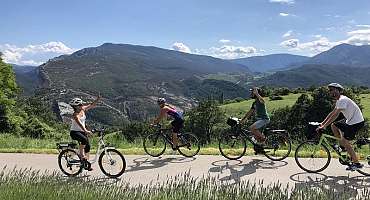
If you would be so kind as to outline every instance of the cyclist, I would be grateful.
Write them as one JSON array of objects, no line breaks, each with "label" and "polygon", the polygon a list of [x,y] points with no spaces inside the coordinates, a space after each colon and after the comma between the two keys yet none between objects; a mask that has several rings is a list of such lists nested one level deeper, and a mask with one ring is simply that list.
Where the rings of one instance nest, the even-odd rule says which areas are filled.
[{"label": "cyclist", "polygon": [[166,103],[166,99],[164,98],[158,98],[157,103],[158,104],[160,108],[160,112],[158,116],[154,119],[153,124],[157,124],[158,123],[167,115],[173,118],[173,121],[171,122],[172,128],[172,141],[173,145],[172,147],[175,151],[178,147],[178,139],[177,134],[181,131],[179,130],[183,127],[184,121],[182,114],[175,109],[175,107],[170,105]]},{"label": "cyclist", "polygon": [[[71,105],[74,111],[70,131],[70,135],[73,140],[76,140],[80,142],[80,146],[79,147],[81,159],[85,160],[89,160],[90,145],[88,137],[92,135],[92,132],[87,129],[85,125],[86,117],[85,112],[92,108],[94,108],[101,97],[99,96],[98,96],[95,101],[89,104],[87,104],[83,100],[79,98],[75,98],[71,100],[69,104]],[[93,169],[90,167],[89,172]]]},{"label": "cyclist", "polygon": [[[246,119],[250,118],[254,113],[257,121],[252,124],[249,128],[249,129],[252,133],[258,142],[263,144],[266,140],[265,136],[258,130],[265,126],[270,122],[270,119],[266,109],[265,101],[264,100],[260,94],[261,93],[261,89],[257,87],[252,88],[254,89],[250,89],[251,93],[251,98],[255,100],[252,105],[250,109],[245,115],[239,123],[243,124],[248,120]],[[258,152],[259,150],[254,149]]]},{"label": "cyclist", "polygon": [[[354,139],[356,134],[364,125],[364,119],[361,111],[357,104],[352,100],[346,96],[342,95],[344,87],[337,83],[330,83],[328,86],[330,95],[336,100],[336,104],[334,109],[327,116],[317,129],[318,132],[320,129],[324,129],[331,124],[331,129],[335,136],[340,139],[339,143],[347,150],[352,160],[352,164],[348,166],[347,170],[354,171],[364,166],[360,163],[359,164],[358,158],[351,145],[349,141]],[[341,113],[343,113],[345,119],[340,121],[334,122]]]}]

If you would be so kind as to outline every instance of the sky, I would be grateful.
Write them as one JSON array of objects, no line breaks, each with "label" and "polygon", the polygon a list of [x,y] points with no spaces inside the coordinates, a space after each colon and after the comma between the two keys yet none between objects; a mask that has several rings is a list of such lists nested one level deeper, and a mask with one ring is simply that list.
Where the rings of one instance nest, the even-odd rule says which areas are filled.
[{"label": "sky", "polygon": [[0,51],[5,62],[23,65],[39,65],[51,58],[64,54],[70,54],[80,49],[88,47],[95,47],[107,42],[152,46],[196,54],[207,55],[225,59],[233,59],[246,57],[279,53],[287,53],[299,55],[312,56],[329,49],[336,45],[343,43],[358,45],[370,44],[370,0],[364,0],[189,0],[138,0],[134,1],[118,0],[65,0],[61,1],[45,0],[0,0]]}]

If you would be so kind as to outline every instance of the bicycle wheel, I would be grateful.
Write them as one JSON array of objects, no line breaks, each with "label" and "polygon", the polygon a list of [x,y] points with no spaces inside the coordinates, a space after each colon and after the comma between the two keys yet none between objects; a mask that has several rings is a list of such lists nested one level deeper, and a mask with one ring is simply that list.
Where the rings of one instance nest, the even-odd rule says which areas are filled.
[{"label": "bicycle wheel", "polygon": [[221,135],[219,139],[219,150],[222,156],[226,158],[231,160],[235,160],[239,159],[245,154],[246,150],[246,141],[244,137],[240,134],[238,135],[230,133],[226,133],[226,134]]},{"label": "bicycle wheel", "polygon": [[179,138],[179,143],[178,152],[182,155],[186,157],[192,157],[196,155],[200,150],[200,144],[198,138],[194,135],[190,133],[186,133],[182,134],[179,134],[178,140]]},{"label": "bicycle wheel", "polygon": [[120,176],[124,173],[126,166],[126,162],[124,157],[118,150],[114,149],[106,149],[100,154],[98,162],[100,168],[105,175],[112,178],[116,178]]},{"label": "bicycle wheel", "polygon": [[157,133],[153,133],[145,137],[143,143],[144,151],[149,155],[155,157],[157,157],[161,155],[165,152],[166,148],[166,143],[165,138],[161,135]]},{"label": "bicycle wheel", "polygon": [[366,176],[370,176],[370,143],[365,142],[364,144],[360,145],[356,145],[354,151],[355,149],[356,154],[358,157],[359,161],[363,166],[361,169],[357,170],[360,173]]},{"label": "bicycle wheel", "polygon": [[81,173],[83,169],[81,164],[81,160],[79,154],[78,156],[77,152],[71,149],[65,149],[61,151],[58,157],[58,163],[59,167],[64,174],[68,176],[75,176]]},{"label": "bicycle wheel", "polygon": [[298,166],[305,171],[311,173],[315,173],[320,172],[327,168],[330,162],[331,158],[330,152],[329,151],[327,147],[322,144],[320,145],[319,146],[317,141],[308,141],[301,143],[297,148],[295,154],[295,159]]},{"label": "bicycle wheel", "polygon": [[275,133],[266,136],[266,144],[264,147],[264,151],[265,151],[264,155],[268,158],[274,161],[280,161],[288,157],[291,151],[291,142],[288,136],[283,134]]}]

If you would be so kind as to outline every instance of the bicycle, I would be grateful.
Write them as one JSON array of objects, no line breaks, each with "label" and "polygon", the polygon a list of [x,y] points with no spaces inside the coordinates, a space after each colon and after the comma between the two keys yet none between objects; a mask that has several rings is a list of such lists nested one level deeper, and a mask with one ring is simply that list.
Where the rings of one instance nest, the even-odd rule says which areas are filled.
[{"label": "bicycle", "polygon": [[97,133],[99,137],[98,147],[94,159],[88,161],[82,159],[78,152],[79,152],[77,144],[73,142],[67,142],[57,143],[57,148],[59,152],[58,161],[58,165],[62,172],[68,176],[76,176],[81,173],[83,169],[87,170],[91,168],[91,165],[97,161],[102,172],[107,176],[111,178],[116,178],[120,176],[124,173],[126,166],[126,162],[124,156],[114,147],[104,143],[104,129],[100,130],[93,130],[93,132]]},{"label": "bicycle", "polygon": [[[301,143],[298,146],[295,153],[295,160],[298,166],[305,171],[311,173],[316,173],[320,172],[324,170],[329,166],[331,159],[331,154],[329,149],[333,151],[338,155],[339,161],[342,165],[346,165],[349,166],[352,162],[347,152],[340,152],[336,149],[329,143],[328,139],[333,139],[339,141],[340,139],[334,136],[326,134],[321,134],[320,138],[311,139]],[[359,158],[360,163],[363,164],[363,168],[356,170],[360,173],[366,176],[370,176],[370,140],[367,138],[362,138],[350,143],[355,146],[354,150]],[[309,135],[313,133],[317,136],[317,132],[316,135],[314,130],[321,124],[318,122],[309,122],[309,126],[312,131],[308,131]],[[309,164],[313,164],[312,168],[308,167]]]},{"label": "bicycle", "polygon": [[[172,134],[171,129],[162,129],[160,123],[152,126],[156,129],[154,133],[147,135],[144,139],[143,143],[144,151],[149,155],[155,157],[159,157],[165,152],[167,143],[173,147],[174,145],[171,138],[170,134]],[[198,138],[194,135],[190,133],[177,133],[179,144],[177,148],[173,148],[173,150],[177,150],[180,154],[186,157],[192,157],[198,154],[200,148],[200,144]]]},{"label": "bicycle", "polygon": [[261,145],[257,143],[253,136],[252,132],[247,129],[244,129],[240,123],[240,119],[233,117],[229,117],[226,123],[232,127],[231,131],[221,135],[219,138],[219,150],[222,156],[228,159],[233,160],[241,159],[240,158],[245,155],[247,147],[247,142],[253,146],[255,151],[255,154],[262,153],[271,160],[276,161],[280,161],[286,158],[290,154],[291,150],[291,143],[288,132],[285,130],[274,130],[267,128],[261,131],[265,133],[266,138],[265,145]]}]

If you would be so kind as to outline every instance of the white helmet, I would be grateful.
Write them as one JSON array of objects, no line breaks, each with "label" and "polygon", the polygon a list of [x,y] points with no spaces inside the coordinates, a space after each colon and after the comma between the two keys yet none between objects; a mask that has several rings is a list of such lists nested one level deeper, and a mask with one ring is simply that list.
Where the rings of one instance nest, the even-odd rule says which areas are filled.
[{"label": "white helmet", "polygon": [[164,98],[158,98],[157,103],[159,105],[166,103],[166,99]]},{"label": "white helmet", "polygon": [[336,88],[340,91],[344,90],[344,87],[338,83],[331,83],[327,86],[330,87]]},{"label": "white helmet", "polygon": [[74,98],[68,103],[72,106],[76,106],[83,105],[85,103],[82,99],[78,98]]}]

